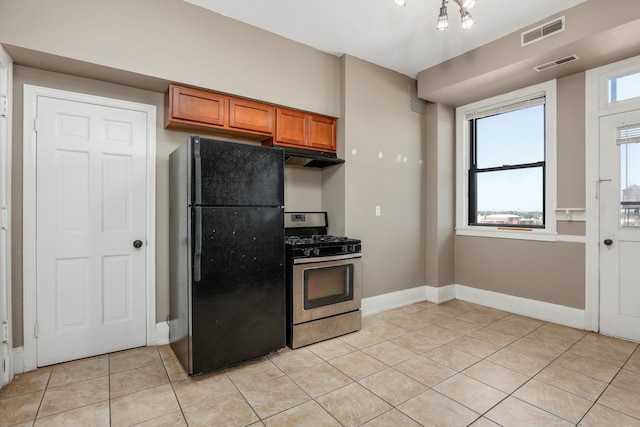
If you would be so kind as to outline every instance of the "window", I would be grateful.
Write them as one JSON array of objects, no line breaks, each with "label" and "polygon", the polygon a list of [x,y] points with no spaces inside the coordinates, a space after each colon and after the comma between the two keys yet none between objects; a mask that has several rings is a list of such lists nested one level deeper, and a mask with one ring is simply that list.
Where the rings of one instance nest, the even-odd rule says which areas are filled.
[{"label": "window", "polygon": [[554,81],[458,108],[456,112],[457,128],[457,234],[485,235],[507,237],[548,239],[542,235],[555,234],[555,81]]},{"label": "window", "polygon": [[629,74],[616,76],[608,79],[608,102],[613,103],[635,98],[640,97],[640,72],[637,72]]}]

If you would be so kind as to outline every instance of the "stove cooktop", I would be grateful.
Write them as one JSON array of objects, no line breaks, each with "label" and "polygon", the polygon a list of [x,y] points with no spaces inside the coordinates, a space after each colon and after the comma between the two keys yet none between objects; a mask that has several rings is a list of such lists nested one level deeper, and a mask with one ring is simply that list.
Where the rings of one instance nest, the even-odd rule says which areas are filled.
[{"label": "stove cooktop", "polygon": [[312,235],[310,236],[290,236],[285,239],[285,244],[296,246],[321,246],[337,244],[344,245],[352,245],[361,243],[361,241],[357,239],[353,239],[348,237],[327,235]]},{"label": "stove cooktop", "polygon": [[319,257],[332,256],[346,254],[357,254],[361,252],[361,240],[345,237],[326,235],[312,235],[310,236],[290,236],[286,238],[285,244],[289,258],[314,257]]}]

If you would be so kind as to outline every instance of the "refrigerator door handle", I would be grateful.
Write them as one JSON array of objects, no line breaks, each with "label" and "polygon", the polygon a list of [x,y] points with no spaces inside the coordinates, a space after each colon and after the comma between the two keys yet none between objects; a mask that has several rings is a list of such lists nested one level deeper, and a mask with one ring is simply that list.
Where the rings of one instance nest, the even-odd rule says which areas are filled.
[{"label": "refrigerator door handle", "polygon": [[193,151],[195,167],[194,175],[195,187],[194,204],[199,205],[202,203],[202,184],[201,182],[202,178],[201,167],[202,161],[201,163],[200,138],[194,138],[194,144]]},{"label": "refrigerator door handle", "polygon": [[198,206],[194,208],[195,218],[195,232],[194,241],[195,247],[194,251],[193,268],[193,280],[198,283],[201,279],[201,266],[202,244],[202,208]]}]

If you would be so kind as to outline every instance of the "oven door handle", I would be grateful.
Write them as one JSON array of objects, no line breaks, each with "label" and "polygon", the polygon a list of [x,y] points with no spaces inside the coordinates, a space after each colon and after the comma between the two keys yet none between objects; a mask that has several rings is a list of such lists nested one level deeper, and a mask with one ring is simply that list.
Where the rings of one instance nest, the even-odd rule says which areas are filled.
[{"label": "oven door handle", "polygon": [[361,258],[363,254],[359,253],[353,253],[351,254],[347,254],[331,256],[320,257],[304,258],[297,258],[293,260],[293,264],[305,264],[323,262],[343,260]]}]

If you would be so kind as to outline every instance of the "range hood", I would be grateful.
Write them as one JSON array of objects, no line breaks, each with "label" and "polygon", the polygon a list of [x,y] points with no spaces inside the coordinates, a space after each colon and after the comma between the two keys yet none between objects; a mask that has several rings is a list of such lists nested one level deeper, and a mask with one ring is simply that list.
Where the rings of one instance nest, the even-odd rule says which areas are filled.
[{"label": "range hood", "polygon": [[322,168],[346,162],[342,159],[338,158],[335,153],[287,147],[283,147],[285,155],[285,164],[290,165],[308,167]]}]

